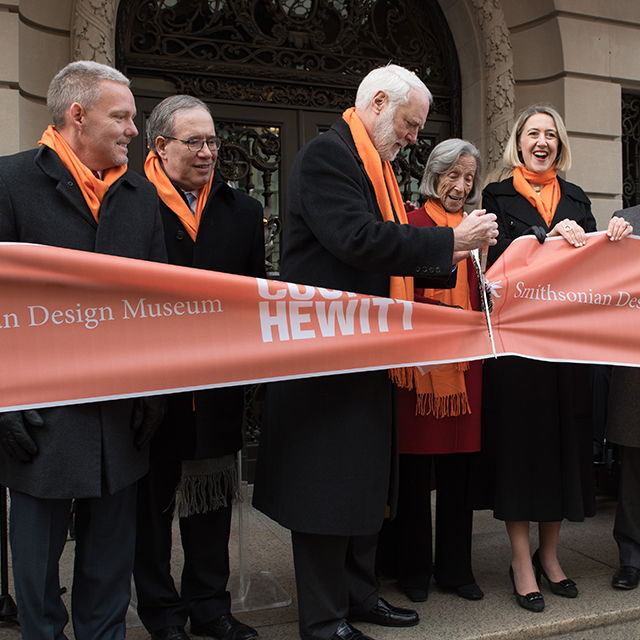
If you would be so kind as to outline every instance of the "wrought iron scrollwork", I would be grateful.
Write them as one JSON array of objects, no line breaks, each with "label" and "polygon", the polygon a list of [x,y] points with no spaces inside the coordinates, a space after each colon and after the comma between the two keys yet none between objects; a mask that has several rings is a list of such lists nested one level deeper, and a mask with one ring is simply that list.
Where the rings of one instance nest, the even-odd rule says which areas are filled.
[{"label": "wrought iron scrollwork", "polygon": [[360,81],[371,69],[392,61],[414,70],[429,86],[438,100],[451,103],[447,108],[454,120],[454,134],[459,134],[459,112],[460,74],[447,25],[437,0],[139,0],[120,3],[118,38],[118,67],[131,77],[142,75],[174,80],[177,90],[211,99],[238,100],[308,108],[339,109],[352,105],[355,91]]},{"label": "wrought iron scrollwork", "polygon": [[634,94],[622,93],[622,136],[623,158],[623,202],[625,208],[640,204],[640,95]]},{"label": "wrought iron scrollwork", "polygon": [[281,164],[281,140],[279,128],[241,124],[223,121],[218,121],[215,129],[223,141],[222,146],[218,153],[218,169],[224,180],[249,195],[259,196],[264,208],[265,240],[265,251],[267,272],[277,272],[279,268],[279,237],[281,226],[278,214],[280,209],[279,196],[279,171]]}]

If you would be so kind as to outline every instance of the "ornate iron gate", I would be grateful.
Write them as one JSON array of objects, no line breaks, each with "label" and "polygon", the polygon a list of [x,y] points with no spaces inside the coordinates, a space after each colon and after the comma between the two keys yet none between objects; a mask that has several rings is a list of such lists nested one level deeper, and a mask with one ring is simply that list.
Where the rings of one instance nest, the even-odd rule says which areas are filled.
[{"label": "ornate iron gate", "polygon": [[[417,188],[429,151],[439,140],[461,134],[460,76],[457,55],[449,29],[437,0],[133,0],[120,3],[117,24],[116,66],[132,79],[135,95],[159,99],[172,93],[190,93],[211,104],[219,133],[228,141],[221,151],[220,171],[244,190],[251,190],[268,208],[272,218],[283,219],[287,177],[295,152],[313,135],[327,128],[340,112],[353,105],[358,83],[370,70],[391,61],[411,69],[427,83],[435,98],[426,126],[417,144],[399,155],[395,167],[404,197],[418,200]],[[297,123],[287,128],[260,120],[263,108],[284,110],[296,115]],[[255,107],[251,123],[220,114],[221,105]],[[252,177],[245,183],[235,179],[239,169],[231,161],[239,158]],[[325,117],[316,132],[305,131],[304,119],[312,119],[316,115]],[[284,137],[296,137],[294,153],[286,154]],[[277,271],[277,250],[273,260]],[[242,127],[252,130],[240,134]]]},{"label": "ornate iron gate", "polygon": [[623,93],[622,98],[622,136],[623,158],[623,204],[625,208],[640,204],[640,95]]}]

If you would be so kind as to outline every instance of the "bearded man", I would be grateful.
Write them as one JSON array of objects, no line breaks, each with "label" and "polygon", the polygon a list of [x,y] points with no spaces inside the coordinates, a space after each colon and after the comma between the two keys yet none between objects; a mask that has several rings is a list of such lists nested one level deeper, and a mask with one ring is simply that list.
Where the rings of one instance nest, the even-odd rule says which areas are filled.
[{"label": "bearded man", "polygon": [[[392,606],[378,596],[374,569],[376,541],[388,505],[394,514],[397,488],[397,423],[394,388],[387,370],[286,381],[268,385],[254,492],[254,506],[292,531],[299,614],[299,629],[302,640],[366,640],[367,636],[349,624],[351,619],[386,626],[408,627],[419,623],[417,612]],[[456,228],[416,228],[408,225],[400,192],[390,164],[402,147],[415,143],[428,115],[431,93],[416,75],[394,64],[370,72],[359,85],[355,107],[347,110],[329,131],[311,141],[299,152],[290,174],[281,276],[285,281],[382,297],[409,299],[414,289],[410,276],[422,276],[426,287],[450,286],[455,253],[493,244],[498,233],[495,214],[471,214]]]}]

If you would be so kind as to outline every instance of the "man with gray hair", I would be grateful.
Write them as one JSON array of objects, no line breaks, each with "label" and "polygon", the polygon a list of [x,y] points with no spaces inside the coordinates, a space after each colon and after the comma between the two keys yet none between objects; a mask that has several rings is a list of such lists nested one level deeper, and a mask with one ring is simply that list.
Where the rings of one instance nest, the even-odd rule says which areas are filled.
[{"label": "man with gray hair", "polygon": [[[374,568],[377,536],[388,508],[395,512],[397,481],[397,420],[392,379],[386,370],[285,381],[268,385],[254,492],[254,506],[291,530],[297,586],[300,637],[304,640],[367,640],[350,622],[359,620],[384,626],[407,627],[419,623],[416,611],[394,607],[378,596]],[[390,164],[400,149],[415,142],[429,112],[430,93],[420,79],[408,70],[393,64],[370,72],[359,87],[354,108],[348,109],[329,131],[309,142],[298,154],[290,174],[281,276],[285,281],[375,296],[408,300],[414,291],[410,276],[430,276],[423,286],[440,287],[451,280],[453,253],[496,243],[497,227],[495,214],[471,215],[456,228],[419,228],[408,225],[400,191]]]},{"label": "man with gray hair", "polygon": [[[58,565],[67,537],[72,502],[75,498],[75,559],[72,598],[72,617],[76,640],[114,640],[124,638],[135,549],[136,483],[148,470],[148,441],[162,416],[164,399],[140,398],[0,413],[0,483],[11,488],[11,543],[14,581],[22,636],[25,640],[61,640],[69,617],[61,598]],[[51,82],[47,100],[54,124],[43,133],[39,148],[0,159],[0,241],[33,243],[139,259],[166,262],[166,253],[156,191],[146,180],[127,169],[127,144],[136,136],[134,99],[127,78],[112,68],[93,62],[74,62],[62,69]]]},{"label": "man with gray hair", "polygon": [[[230,613],[231,598],[226,588],[229,575],[228,547],[233,499],[239,490],[234,458],[242,446],[244,387],[238,386],[169,395],[167,415],[152,442],[150,472],[139,484],[138,507],[138,536],[134,574],[138,598],[138,613],[153,640],[189,640],[184,629],[188,619],[192,635],[206,635],[222,640],[252,640],[258,632],[234,618]],[[144,167],[147,178],[157,187],[170,264],[255,277],[265,277],[264,229],[262,207],[257,200],[230,187],[215,169],[219,142],[209,108],[199,99],[186,95],[169,96],[154,108],[147,123],[147,140],[150,150]],[[179,521],[184,560],[180,595],[170,574],[171,540],[174,501]]]}]

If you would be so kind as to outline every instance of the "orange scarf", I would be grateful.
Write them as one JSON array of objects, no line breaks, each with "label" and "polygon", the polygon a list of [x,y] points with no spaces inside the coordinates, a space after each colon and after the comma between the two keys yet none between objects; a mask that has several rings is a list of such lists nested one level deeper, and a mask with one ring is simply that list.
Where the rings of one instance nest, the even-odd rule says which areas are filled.
[{"label": "orange scarf", "polygon": [[161,199],[178,217],[194,242],[195,242],[203,210],[208,199],[214,175],[213,171],[207,184],[201,189],[197,199],[195,216],[163,169],[161,161],[156,152],[150,151],[145,162],[144,169],[146,177],[155,185]]},{"label": "orange scarf", "polygon": [[54,151],[71,174],[80,188],[86,202],[94,218],[98,222],[100,208],[104,197],[108,190],[127,170],[127,165],[113,167],[104,170],[102,180],[96,177],[89,168],[84,165],[59,133],[50,125],[43,134],[38,144],[47,146]]},{"label": "orange scarf", "polygon": [[[415,388],[417,396],[416,414],[427,415],[431,414],[436,418],[461,415],[471,413],[465,384],[464,371],[469,369],[469,362],[445,364],[424,374],[416,368],[407,369],[410,373],[407,388]],[[437,300],[445,304],[459,306],[466,310],[472,310],[471,306],[467,268],[467,259],[458,263],[457,285],[452,289],[424,289],[423,296]],[[426,212],[438,227],[456,228],[463,218],[463,211],[454,214],[446,211],[439,200],[429,199],[425,205]]]},{"label": "orange scarf", "polygon": [[[377,202],[385,221],[396,221],[394,209],[400,224],[407,224],[407,218],[401,194],[390,162],[382,161],[362,122],[355,112],[353,107],[346,110],[342,116],[350,128],[358,154],[364,165],[365,170],[374,187]],[[396,299],[413,300],[413,278],[392,276],[390,283],[390,297]]]},{"label": "orange scarf", "polygon": [[[534,206],[545,221],[547,227],[549,229],[561,196],[560,186],[557,177],[555,168],[552,168],[543,173],[538,173],[532,172],[521,166],[516,166],[513,171],[513,180],[514,188]],[[539,193],[533,189],[532,184],[539,184],[544,185]]]}]

